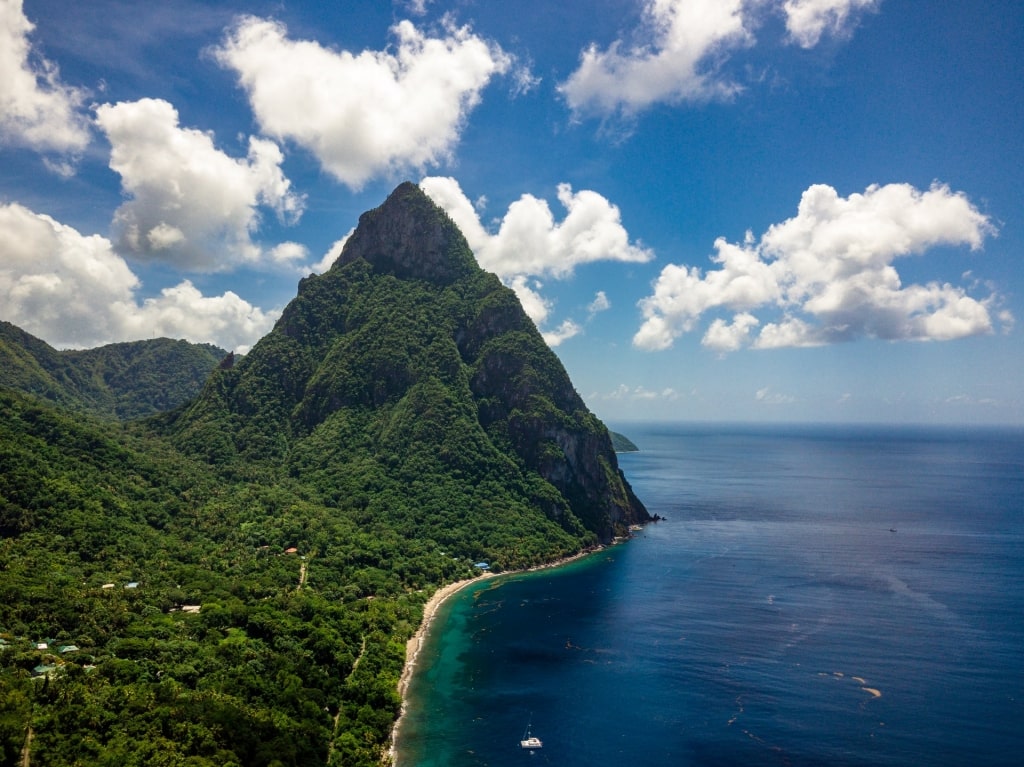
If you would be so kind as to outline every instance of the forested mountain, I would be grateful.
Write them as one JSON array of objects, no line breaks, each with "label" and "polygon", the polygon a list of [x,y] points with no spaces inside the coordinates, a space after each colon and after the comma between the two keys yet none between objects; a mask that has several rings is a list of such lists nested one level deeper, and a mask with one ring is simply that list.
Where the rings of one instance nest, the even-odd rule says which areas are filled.
[{"label": "forested mountain", "polygon": [[[423,602],[439,584],[474,575],[481,559],[497,570],[539,564],[592,546],[649,517],[619,471],[607,429],[589,412],[511,291],[479,268],[456,225],[415,186],[404,183],[379,208],[365,214],[335,265],[321,276],[307,278],[271,333],[236,364],[217,367],[197,397],[169,413],[126,424],[57,408],[60,397],[0,390],[0,763],[43,765],[374,765],[382,760],[399,704],[397,687],[406,641],[421,618]],[[37,349],[18,358],[49,373]],[[121,402],[102,414],[123,413]]]},{"label": "forested mountain", "polygon": [[35,395],[62,407],[126,420],[172,409],[196,396],[210,373],[228,353],[210,344],[195,344],[182,340],[158,339],[112,344],[89,350],[60,351],[8,322],[0,321],[0,386]]},{"label": "forested mountain", "polygon": [[[428,523],[455,514],[464,527],[467,515],[478,516],[482,524],[500,523],[505,514],[544,512],[536,524],[552,521],[574,538],[585,540],[588,532],[606,543],[621,528],[647,516],[619,471],[607,429],[586,409],[556,355],[548,348],[512,291],[478,267],[465,240],[453,222],[416,186],[408,182],[395,190],[382,207],[364,214],[339,259],[325,275],[307,277],[275,327],[237,366],[216,373],[199,398],[167,425],[177,445],[214,463],[272,460],[336,493],[337,499],[366,498],[372,505],[370,518],[407,509]],[[391,484],[400,498],[388,497]]]}]

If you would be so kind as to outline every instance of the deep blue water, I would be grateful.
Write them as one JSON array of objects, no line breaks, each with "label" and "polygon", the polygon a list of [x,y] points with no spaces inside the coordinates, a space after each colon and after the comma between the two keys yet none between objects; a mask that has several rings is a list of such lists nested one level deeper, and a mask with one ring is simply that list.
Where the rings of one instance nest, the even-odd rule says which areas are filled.
[{"label": "deep blue water", "polygon": [[[485,581],[460,593],[438,614],[409,693],[409,710],[398,740],[400,767],[643,765],[647,767],[690,765],[1024,765],[1024,432],[849,427],[617,426],[642,448],[640,453],[620,455],[620,466],[650,511],[667,517],[630,541],[563,568]],[[530,720],[545,748],[530,754],[517,745]]]}]

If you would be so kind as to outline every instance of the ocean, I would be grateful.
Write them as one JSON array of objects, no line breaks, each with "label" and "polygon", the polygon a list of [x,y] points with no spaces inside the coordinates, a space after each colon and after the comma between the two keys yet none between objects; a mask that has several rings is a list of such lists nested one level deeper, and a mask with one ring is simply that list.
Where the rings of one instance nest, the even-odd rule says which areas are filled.
[{"label": "ocean", "polygon": [[[1024,430],[817,426],[615,425],[642,449],[619,457],[624,473],[651,512],[666,517],[625,542],[560,568],[483,580],[462,590],[438,611],[408,691],[408,710],[397,741],[399,767],[681,765],[1017,766],[1024,763]],[[526,752],[518,747],[528,725],[544,748]]]}]

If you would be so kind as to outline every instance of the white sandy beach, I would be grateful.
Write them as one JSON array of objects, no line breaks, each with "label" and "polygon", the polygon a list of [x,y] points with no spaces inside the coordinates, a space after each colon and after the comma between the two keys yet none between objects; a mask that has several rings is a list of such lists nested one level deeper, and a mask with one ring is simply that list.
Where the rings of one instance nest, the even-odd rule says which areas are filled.
[{"label": "white sandy beach", "polygon": [[561,566],[602,550],[605,547],[601,546],[553,562],[524,570],[510,571],[499,573],[484,573],[479,576],[449,584],[437,590],[425,604],[423,618],[415,634],[407,642],[405,664],[398,685],[398,690],[402,700],[400,714],[393,727],[389,752],[391,765],[397,765],[397,753],[396,744],[399,731],[406,712],[407,702],[406,697],[409,684],[413,675],[418,657],[437,611],[448,599],[470,584],[491,578],[547,569]]},{"label": "white sandy beach", "polygon": [[396,742],[399,730],[406,713],[407,702],[406,695],[415,667],[418,656],[438,608],[449,598],[470,584],[491,576],[491,574],[485,574],[474,578],[464,580],[449,584],[437,590],[424,606],[423,618],[416,632],[407,642],[405,664],[398,685],[398,690],[402,700],[400,713],[392,730],[389,752],[391,765],[397,764]]},{"label": "white sandy beach", "polygon": [[415,634],[408,640],[406,650],[406,660],[398,686],[399,692],[403,699],[402,712],[405,708],[405,697],[418,655],[437,610],[447,599],[468,585],[492,575],[484,574],[476,578],[459,581],[445,586],[439,589],[433,594],[424,607],[423,619]]}]

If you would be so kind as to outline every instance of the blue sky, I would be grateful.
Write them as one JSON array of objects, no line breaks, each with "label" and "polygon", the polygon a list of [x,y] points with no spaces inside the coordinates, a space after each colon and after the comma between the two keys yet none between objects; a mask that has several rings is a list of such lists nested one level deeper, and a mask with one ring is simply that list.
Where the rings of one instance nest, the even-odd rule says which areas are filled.
[{"label": "blue sky", "polygon": [[274,2],[0,0],[0,315],[61,349],[160,336],[182,337],[243,351],[267,332],[304,275],[326,269],[359,217],[407,178],[417,182],[460,223],[480,263],[515,289],[593,411],[610,422],[638,419],[692,420],[1024,423],[1024,350],[1016,320],[1024,315],[1024,271],[1017,266],[1024,242],[1024,3],[887,0],[601,0]]}]

